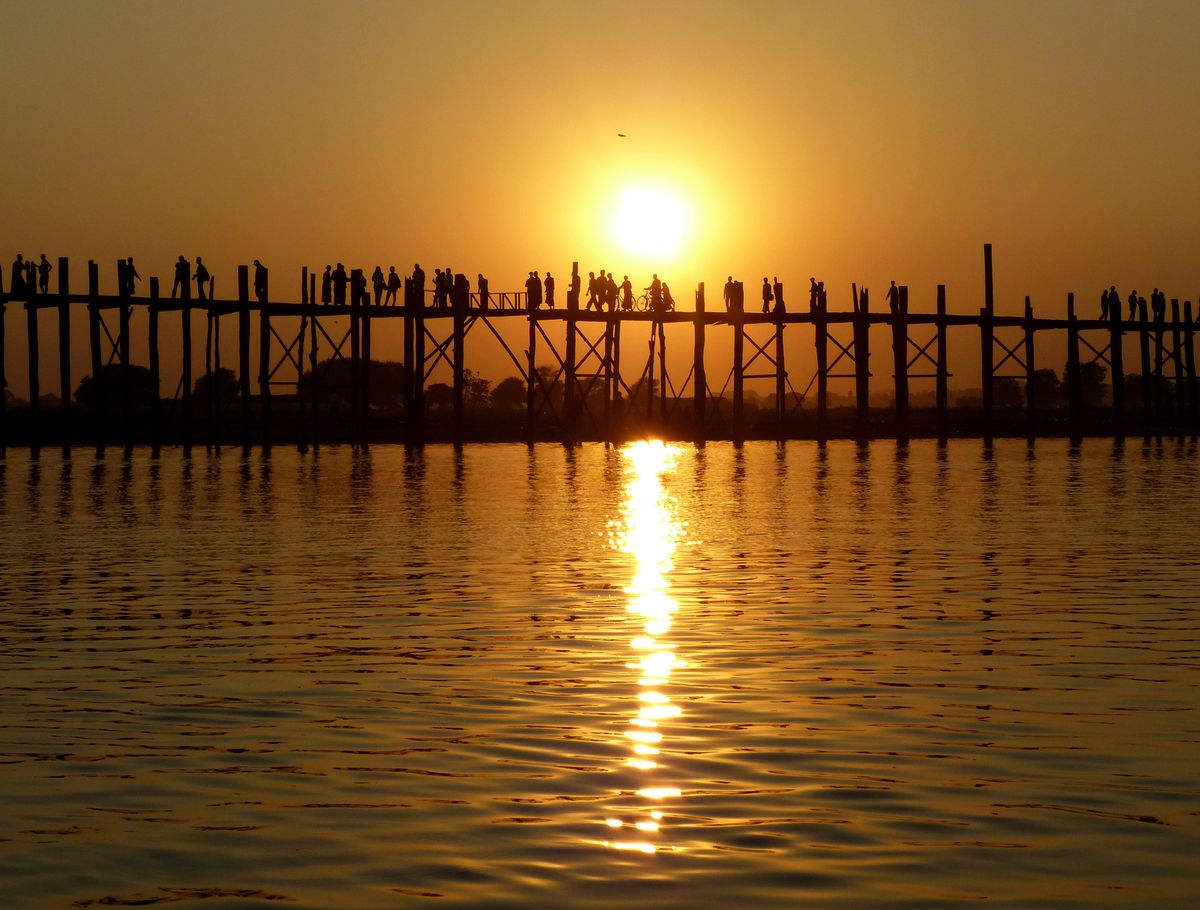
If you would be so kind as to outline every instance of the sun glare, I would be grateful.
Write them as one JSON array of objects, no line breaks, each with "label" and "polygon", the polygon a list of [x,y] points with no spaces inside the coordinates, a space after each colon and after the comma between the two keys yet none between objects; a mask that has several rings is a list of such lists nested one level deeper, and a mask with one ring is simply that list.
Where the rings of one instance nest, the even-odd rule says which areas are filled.
[{"label": "sun glare", "polygon": [[618,201],[613,220],[613,229],[616,236],[628,251],[641,256],[659,258],[674,257],[680,250],[687,224],[684,208],[678,197],[659,189],[638,188],[625,191]]}]

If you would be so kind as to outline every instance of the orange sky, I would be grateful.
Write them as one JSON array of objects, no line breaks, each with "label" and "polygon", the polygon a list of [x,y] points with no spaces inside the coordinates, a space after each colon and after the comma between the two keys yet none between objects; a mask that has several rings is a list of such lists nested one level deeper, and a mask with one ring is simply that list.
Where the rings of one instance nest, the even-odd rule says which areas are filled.
[{"label": "orange sky", "polygon": [[[828,282],[832,308],[847,308],[852,280],[881,292],[891,278],[911,286],[913,309],[932,309],[935,284],[947,283],[951,311],[973,311],[982,303],[981,246],[995,244],[999,312],[1017,313],[1030,293],[1040,314],[1061,313],[1066,291],[1076,290],[1089,316],[1101,285],[1162,287],[1172,296],[1194,300],[1200,288],[1194,262],[1200,239],[1200,121],[1200,4],[1180,3],[478,3],[5,2],[6,41],[0,60],[0,102],[7,139],[0,153],[0,255],[6,268],[16,253],[70,256],[80,284],[88,257],[102,262],[107,283],[116,256],[135,255],[143,275],[167,276],[176,255],[204,256],[223,296],[233,294],[235,265],[258,257],[271,266],[274,295],[295,296],[300,265],[436,265],[490,276],[493,289],[518,288],[528,269],[612,268],[645,285],[652,269],[665,274],[686,309],[698,279],[715,295],[728,272],[755,288],[764,274],[780,276],[796,306],[812,273]],[[621,251],[609,225],[618,194],[631,184],[658,186],[677,194],[691,216],[679,259],[653,264]],[[9,309],[6,352],[13,391],[24,390],[20,315]],[[951,340],[959,386],[977,383],[977,339]],[[509,373],[488,352],[483,372],[496,380]],[[43,357],[43,389],[55,389],[53,357]],[[75,374],[88,371],[82,325]]]}]

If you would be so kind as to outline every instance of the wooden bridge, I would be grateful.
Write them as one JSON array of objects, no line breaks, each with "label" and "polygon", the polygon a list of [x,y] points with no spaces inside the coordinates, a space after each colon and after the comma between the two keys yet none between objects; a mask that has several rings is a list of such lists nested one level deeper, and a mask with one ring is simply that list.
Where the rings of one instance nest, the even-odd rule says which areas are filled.
[{"label": "wooden bridge", "polygon": [[[933,435],[992,435],[995,429],[995,387],[999,379],[1025,382],[1025,430],[1031,438],[1039,432],[1035,376],[1035,332],[1066,332],[1066,434],[1075,439],[1099,425],[1114,435],[1196,429],[1198,418],[1192,303],[1172,300],[1169,317],[1149,318],[1144,300],[1135,319],[1079,320],[1070,294],[1065,318],[1036,318],[1027,297],[1024,316],[997,316],[994,311],[991,244],[984,246],[984,305],[977,314],[948,314],[944,284],[938,286],[935,312],[910,312],[907,287],[900,286],[889,312],[871,312],[864,291],[850,312],[829,312],[823,296],[813,295],[804,312],[745,312],[740,286],[729,309],[708,310],[703,282],[696,288],[693,312],[580,309],[577,262],[565,309],[530,308],[524,293],[492,293],[486,306],[477,293],[453,292],[445,306],[434,306],[407,282],[400,306],[373,305],[364,293],[339,306],[316,303],[316,274],[302,270],[300,302],[271,301],[265,284],[252,300],[248,266],[238,267],[238,299],[163,299],[157,278],[149,279],[149,297],[99,294],[99,266],[89,261],[86,294],[71,292],[69,261],[57,260],[57,292],[39,293],[24,279],[0,295],[0,386],[6,388],[3,309],[10,303],[23,304],[27,315],[29,411],[16,420],[0,396],[0,454],[7,445],[107,445],[220,444],[233,422],[213,381],[203,402],[193,401],[193,312],[205,313],[205,374],[220,370],[220,320],[236,316],[238,345],[237,441],[245,447],[288,441],[306,447],[336,440],[364,444],[381,437],[419,444],[427,438],[426,389],[434,369],[445,363],[453,378],[448,437],[456,441],[480,436],[467,422],[465,338],[473,330],[492,334],[526,387],[523,438],[573,442],[583,438],[613,439],[650,429],[680,438],[746,438],[745,381],[774,380],[774,418],[767,436],[829,437],[829,381],[853,379],[856,405],[848,435],[866,438],[877,434],[869,402],[871,327],[889,327],[894,398],[889,434],[906,441],[911,432],[909,381],[934,379]],[[966,326],[979,334],[981,405],[970,426],[950,426],[947,329]],[[403,319],[403,401],[396,411],[372,413],[372,324],[381,319]],[[55,417],[41,413],[39,312],[56,310],[60,409]],[[71,316],[78,306],[86,306],[92,371],[91,407],[72,405]],[[131,315],[136,307],[148,312],[149,375],[154,394],[148,408],[134,406],[131,373]],[[159,326],[179,314],[183,373],[176,394],[164,400],[160,388]],[[1087,363],[1104,364],[1112,378],[1111,406],[1103,421],[1086,423],[1081,374]],[[784,332],[811,325],[817,368],[808,383],[794,383],[785,363]],[[705,365],[706,331],[715,326],[732,327],[731,365],[720,386],[710,381]],[[1126,406],[1123,337],[1137,336],[1142,397],[1135,421]],[[681,382],[669,375],[665,341],[676,326],[690,326],[691,367]],[[349,414],[332,414],[321,402],[337,364],[349,399]],[[646,357],[636,354],[637,371],[622,372],[622,345],[637,331],[648,331]],[[516,353],[497,327],[525,319],[528,344]],[[256,389],[252,388],[251,325],[259,323]],[[561,322],[566,339],[557,344],[546,329]],[[289,407],[287,421],[275,422],[284,399]],[[536,359],[549,355],[551,370],[539,370]],[[272,391],[281,385],[294,392],[285,399]],[[116,378],[117,395],[103,386]],[[351,286],[366,287],[358,272]]]}]

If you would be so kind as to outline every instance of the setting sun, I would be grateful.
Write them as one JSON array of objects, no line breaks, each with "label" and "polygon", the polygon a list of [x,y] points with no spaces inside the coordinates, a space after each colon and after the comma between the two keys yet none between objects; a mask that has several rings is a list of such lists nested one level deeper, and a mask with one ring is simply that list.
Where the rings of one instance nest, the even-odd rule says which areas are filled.
[{"label": "setting sun", "polygon": [[638,255],[650,257],[674,257],[680,250],[687,224],[684,208],[679,199],[670,193],[659,189],[637,188],[625,191],[618,201],[613,220],[613,228],[615,235],[628,251]]}]

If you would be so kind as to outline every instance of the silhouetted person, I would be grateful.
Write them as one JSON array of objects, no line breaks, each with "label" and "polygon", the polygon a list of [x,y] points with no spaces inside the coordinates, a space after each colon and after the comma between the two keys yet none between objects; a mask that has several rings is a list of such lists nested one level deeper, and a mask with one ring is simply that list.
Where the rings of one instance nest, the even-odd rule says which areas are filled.
[{"label": "silhouetted person", "polygon": [[44,253],[40,255],[40,260],[37,265],[39,294],[47,295],[49,291],[49,277],[52,270],[52,266]]},{"label": "silhouetted person", "polygon": [[349,278],[343,264],[338,262],[332,274],[332,280],[334,295],[334,304],[338,306],[343,306],[346,302],[346,294]]},{"label": "silhouetted person", "polygon": [[399,276],[396,272],[394,266],[389,266],[389,271],[386,283],[386,295],[384,299],[385,305],[395,306],[397,301],[397,293],[401,287],[401,280]]},{"label": "silhouetted person", "polygon": [[1121,312],[1121,299],[1114,284],[1109,290],[1109,319],[1119,321]]},{"label": "silhouetted person", "polygon": [[424,300],[426,276],[419,263],[415,263],[411,277],[413,300],[414,305],[418,307],[424,307]]},{"label": "silhouetted person", "polygon": [[652,284],[643,289],[649,292],[649,301],[651,310],[657,310],[661,309],[662,303],[662,290],[661,283],[656,272],[652,276]]},{"label": "silhouetted person", "polygon": [[253,260],[254,270],[253,286],[255,296],[260,304],[265,304],[267,300],[268,280],[268,273],[266,267],[262,265],[260,261],[256,259]]},{"label": "silhouetted person", "polygon": [[375,305],[380,306],[386,285],[384,274],[381,267],[377,265],[372,274],[371,279]]},{"label": "silhouetted person", "polygon": [[1104,289],[1101,296],[1100,314],[1099,319],[1103,321],[1107,320],[1110,312],[1110,289]]},{"label": "silhouetted person", "polygon": [[1131,291],[1127,299],[1129,306],[1129,321],[1133,321],[1137,318],[1138,304],[1139,298],[1135,289]]},{"label": "silhouetted person", "polygon": [[328,263],[322,275],[321,284],[321,304],[328,305],[332,303],[332,268]]},{"label": "silhouetted person", "polygon": [[815,277],[810,276],[810,311],[817,311],[819,306],[819,301],[818,286]]},{"label": "silhouetted person", "polygon": [[723,297],[725,307],[727,312],[732,310],[734,298],[734,284],[731,274],[727,279],[727,281],[724,286]]},{"label": "silhouetted person", "polygon": [[590,271],[587,289],[588,298],[585,309],[590,310],[597,304],[598,300],[597,292],[598,288],[597,279],[594,271]]},{"label": "silhouetted person", "polygon": [[762,313],[770,313],[771,303],[773,299],[773,295],[768,278],[764,276],[762,287]]},{"label": "silhouetted person", "polygon": [[890,313],[895,314],[899,312],[899,293],[895,281],[891,281],[887,294],[888,304]]},{"label": "silhouetted person", "polygon": [[544,280],[545,298],[546,306],[550,309],[555,309],[555,301],[554,297],[555,283],[551,273],[547,272]]},{"label": "silhouetted person", "polygon": [[533,275],[534,282],[533,287],[537,306],[540,308],[544,302],[543,287],[542,280],[537,270],[534,270]]},{"label": "silhouetted person", "polygon": [[618,288],[613,274],[610,270],[606,275],[605,284],[605,301],[607,311],[611,312],[615,311],[617,302]]},{"label": "silhouetted person", "polygon": [[1152,291],[1151,302],[1152,318],[1156,321],[1162,321],[1165,316],[1165,295],[1156,288]]},{"label": "silhouetted person", "polygon": [[773,276],[773,285],[774,309],[776,313],[784,313],[785,309],[783,288],[783,284],[778,280],[777,276]]},{"label": "silhouetted person", "polygon": [[450,305],[450,299],[454,281],[454,274],[449,266],[443,269],[443,306],[446,307]]},{"label": "silhouetted person", "polygon": [[490,292],[488,279],[484,277],[481,272],[477,277],[477,285],[480,307],[485,310],[489,308],[490,302]]},{"label": "silhouetted person", "polygon": [[669,289],[669,285],[664,281],[662,284],[662,291],[663,307],[665,311],[673,311],[675,303]]},{"label": "silhouetted person", "polygon": [[178,295],[179,299],[190,300],[191,268],[190,263],[184,256],[180,255],[175,265],[174,281],[171,295],[173,299]]},{"label": "silhouetted person", "polygon": [[197,285],[197,296],[198,300],[205,300],[209,281],[210,279],[210,274],[202,262],[202,258],[198,256],[196,261],[195,278]]},{"label": "silhouetted person", "polygon": [[534,274],[531,270],[525,283],[527,298],[527,307],[531,310],[536,309],[538,304],[535,288],[535,283]]},{"label": "silhouetted person", "polygon": [[16,258],[13,263],[11,272],[10,293],[13,297],[25,295],[25,279],[26,271],[24,258],[22,254],[17,254]]},{"label": "silhouetted person", "polygon": [[123,274],[121,280],[124,280],[123,293],[127,296],[132,297],[135,293],[135,281],[140,280],[141,276],[137,271],[135,266],[133,257],[129,256],[124,262]]},{"label": "silhouetted person", "polygon": [[[827,311],[827,295],[825,286],[823,281],[817,283],[817,294],[821,312]],[[864,307],[866,306],[867,294],[866,289],[864,288],[860,299]]]},{"label": "silhouetted person", "polygon": [[352,304],[359,305],[367,303],[369,300],[367,289],[367,278],[361,269],[356,269],[351,271],[350,282],[350,286],[351,300]]},{"label": "silhouetted person", "polygon": [[633,309],[634,304],[634,300],[632,292],[632,285],[628,275],[624,275],[622,284],[620,286],[622,295],[621,302],[622,310],[629,311]]}]

